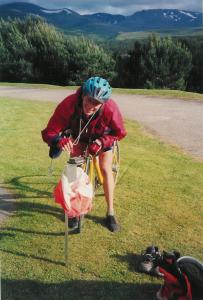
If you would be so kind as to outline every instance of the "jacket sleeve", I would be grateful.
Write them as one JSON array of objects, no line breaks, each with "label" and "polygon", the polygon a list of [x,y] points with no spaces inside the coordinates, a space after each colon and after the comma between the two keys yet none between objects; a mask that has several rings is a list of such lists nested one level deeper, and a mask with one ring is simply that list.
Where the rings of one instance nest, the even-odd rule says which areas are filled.
[{"label": "jacket sleeve", "polygon": [[74,106],[73,101],[72,101],[68,99],[70,97],[68,97],[62,101],[56,108],[45,129],[41,131],[42,137],[42,138],[49,146],[57,143],[59,137],[59,133],[65,129],[68,128],[70,121],[71,116],[74,110]]},{"label": "jacket sleeve", "polygon": [[125,128],[124,125],[123,118],[118,107],[114,101],[112,106],[112,103],[111,105],[111,109],[110,114],[111,112],[111,117],[109,125],[109,127],[111,131],[111,133],[103,136],[100,140],[102,141],[103,148],[111,147],[115,140],[120,140],[125,137],[127,133]]}]

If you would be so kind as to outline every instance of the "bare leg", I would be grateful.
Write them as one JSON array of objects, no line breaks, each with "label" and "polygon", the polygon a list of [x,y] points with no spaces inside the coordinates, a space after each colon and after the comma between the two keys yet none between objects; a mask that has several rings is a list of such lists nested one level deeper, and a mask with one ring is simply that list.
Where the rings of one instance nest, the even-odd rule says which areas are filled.
[{"label": "bare leg", "polygon": [[110,151],[102,152],[99,156],[99,158],[100,168],[104,179],[103,186],[105,197],[107,204],[107,215],[114,215],[113,201],[114,195],[114,185],[115,187],[114,180],[112,170],[112,150],[108,150]]},{"label": "bare leg", "polygon": [[103,185],[105,197],[107,204],[107,210],[106,225],[108,229],[112,232],[116,232],[120,230],[120,227],[116,220],[114,216],[114,209],[113,205],[114,193],[114,187],[115,187],[113,175],[112,170],[112,160],[113,156],[112,153],[112,149],[108,151],[104,152],[99,155],[99,159],[100,167],[103,177],[104,180]]}]

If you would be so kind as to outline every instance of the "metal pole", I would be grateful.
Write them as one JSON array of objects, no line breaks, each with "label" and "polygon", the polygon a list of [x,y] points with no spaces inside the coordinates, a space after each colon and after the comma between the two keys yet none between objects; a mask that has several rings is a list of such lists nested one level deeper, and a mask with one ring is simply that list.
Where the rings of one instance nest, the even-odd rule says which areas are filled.
[{"label": "metal pole", "polygon": [[65,264],[67,267],[68,263],[68,217],[66,213],[65,215]]},{"label": "metal pole", "polygon": [[[74,158],[70,158],[64,170],[63,174],[65,174],[67,178],[69,183],[75,181],[77,177],[77,163],[75,159]],[[68,224],[68,216],[65,212],[65,245],[64,249],[65,263],[66,267],[68,264],[68,251],[69,253],[68,244],[68,237],[69,233]]]}]

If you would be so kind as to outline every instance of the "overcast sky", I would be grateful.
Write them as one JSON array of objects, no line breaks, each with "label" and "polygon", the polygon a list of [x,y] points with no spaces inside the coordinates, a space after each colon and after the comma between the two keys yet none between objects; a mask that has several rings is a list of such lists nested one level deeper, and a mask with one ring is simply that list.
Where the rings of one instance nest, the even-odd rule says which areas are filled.
[{"label": "overcast sky", "polygon": [[145,9],[165,8],[178,9],[193,11],[202,12],[202,6],[203,0],[169,0],[171,1],[161,0],[98,0],[100,1],[94,0],[28,0],[22,1],[16,0],[12,1],[4,0],[0,0],[0,4],[15,2],[26,2],[36,4],[45,8],[68,8],[73,10],[81,14],[85,14],[99,12],[104,12],[113,14],[117,14],[130,15],[137,11]]}]

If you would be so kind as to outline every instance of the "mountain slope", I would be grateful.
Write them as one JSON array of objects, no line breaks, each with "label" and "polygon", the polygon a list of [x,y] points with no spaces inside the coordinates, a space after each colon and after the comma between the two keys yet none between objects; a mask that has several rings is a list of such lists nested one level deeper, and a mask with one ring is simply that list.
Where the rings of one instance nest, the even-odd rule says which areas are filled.
[{"label": "mountain slope", "polygon": [[85,15],[81,15],[74,11],[67,8],[59,9],[48,9],[29,3],[17,2],[19,3],[13,3],[2,5],[0,5],[0,17],[7,19],[8,17],[15,18],[24,18],[29,15],[37,15],[43,17],[48,22],[64,30],[71,31],[77,31],[82,33],[101,34],[111,35],[121,32],[143,31],[156,29],[183,28],[194,28],[202,26],[202,13],[185,11],[174,9],[155,9],[136,12],[130,16],[115,15],[104,13],[100,13]]},{"label": "mountain slope", "polygon": [[161,28],[180,27],[197,27],[201,26],[201,19],[202,15],[201,13],[191,12],[184,11],[175,9],[174,10],[170,9],[155,9],[153,10],[146,10],[138,12],[135,13],[126,20],[126,22],[130,24],[131,28],[133,27],[138,29],[138,28],[142,30],[145,29]]}]

